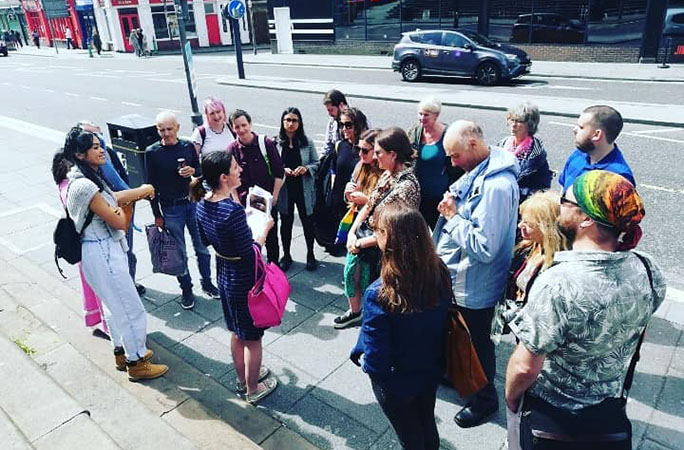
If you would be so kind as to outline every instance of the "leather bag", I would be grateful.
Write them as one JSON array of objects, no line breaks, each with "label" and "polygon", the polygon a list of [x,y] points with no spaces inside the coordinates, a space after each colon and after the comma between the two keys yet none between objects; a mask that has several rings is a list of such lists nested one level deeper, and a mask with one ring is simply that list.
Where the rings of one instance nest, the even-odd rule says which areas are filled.
[{"label": "leather bag", "polygon": [[447,326],[445,351],[446,355],[446,375],[460,396],[466,397],[482,389],[488,381],[471,340],[471,336],[465,320],[456,307],[450,307]]},{"label": "leather bag", "polygon": [[272,263],[266,264],[258,247],[254,245],[255,273],[255,283],[248,295],[248,307],[255,327],[262,328],[277,326],[281,323],[287,301],[291,291],[291,287],[287,278],[283,271],[276,265]]}]

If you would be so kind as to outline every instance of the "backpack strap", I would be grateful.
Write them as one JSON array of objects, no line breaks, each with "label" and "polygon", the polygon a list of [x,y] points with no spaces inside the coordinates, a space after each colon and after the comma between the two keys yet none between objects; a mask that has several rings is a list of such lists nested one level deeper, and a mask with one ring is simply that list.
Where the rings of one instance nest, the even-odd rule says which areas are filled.
[{"label": "backpack strap", "polygon": [[263,135],[258,135],[258,144],[259,148],[267,166],[269,176],[272,176],[272,171],[270,162],[267,151],[265,140],[265,136]]},{"label": "backpack strap", "polygon": [[204,125],[201,125],[199,126],[198,127],[198,131],[202,140],[202,144],[204,144],[204,142],[206,139],[206,127],[205,129]]},{"label": "backpack strap", "polygon": [[[636,367],[636,365],[640,358],[640,350],[645,336],[646,328],[645,326],[639,338],[635,352],[630,362],[623,386],[621,396],[626,399],[628,395],[632,385]],[[653,296],[656,296],[651,268],[646,258],[636,252],[631,252],[644,264]]]}]

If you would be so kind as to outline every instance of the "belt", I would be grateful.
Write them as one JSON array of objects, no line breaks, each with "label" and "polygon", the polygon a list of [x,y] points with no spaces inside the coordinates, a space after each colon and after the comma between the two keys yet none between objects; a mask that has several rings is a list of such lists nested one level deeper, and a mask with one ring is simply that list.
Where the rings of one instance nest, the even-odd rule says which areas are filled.
[{"label": "belt", "polygon": [[229,261],[238,261],[242,259],[240,256],[226,256],[219,254],[221,253],[216,252],[216,256],[222,259]]},{"label": "belt", "polygon": [[165,201],[160,200],[160,204],[162,207],[167,206],[175,206],[189,203],[189,199],[186,197],[182,198],[173,200]]}]

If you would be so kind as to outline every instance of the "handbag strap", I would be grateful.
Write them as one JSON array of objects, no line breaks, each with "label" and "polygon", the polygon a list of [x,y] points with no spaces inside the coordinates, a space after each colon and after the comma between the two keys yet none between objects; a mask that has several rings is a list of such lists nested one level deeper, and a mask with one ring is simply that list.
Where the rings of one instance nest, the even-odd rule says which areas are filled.
[{"label": "handbag strap", "polygon": [[[264,265],[263,259],[261,255],[261,252],[257,245],[253,245],[253,250],[255,259],[254,280],[255,278],[254,287],[255,287],[262,283],[265,278],[265,274]],[[258,276],[259,268],[261,268],[262,273],[260,277]]]},{"label": "handbag strap", "polygon": [[[635,352],[632,357],[629,366],[622,388],[621,397],[625,399],[627,398],[632,385],[636,367],[636,365],[640,358],[640,350],[645,336],[646,326],[645,326],[640,335]],[[651,268],[646,258],[636,252],[632,252],[642,263],[645,267],[651,289],[652,295],[656,296]]]}]

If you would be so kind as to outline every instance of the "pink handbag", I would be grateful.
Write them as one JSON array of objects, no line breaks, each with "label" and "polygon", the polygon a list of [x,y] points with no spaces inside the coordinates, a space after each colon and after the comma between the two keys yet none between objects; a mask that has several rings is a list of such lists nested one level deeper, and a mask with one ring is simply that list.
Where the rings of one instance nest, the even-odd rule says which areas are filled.
[{"label": "pink handbag", "polygon": [[289,295],[291,291],[291,287],[287,278],[283,271],[276,265],[272,263],[266,264],[258,247],[255,244],[254,248],[255,258],[255,284],[248,294],[248,307],[255,327],[260,328],[264,328],[278,326],[281,322]]}]

